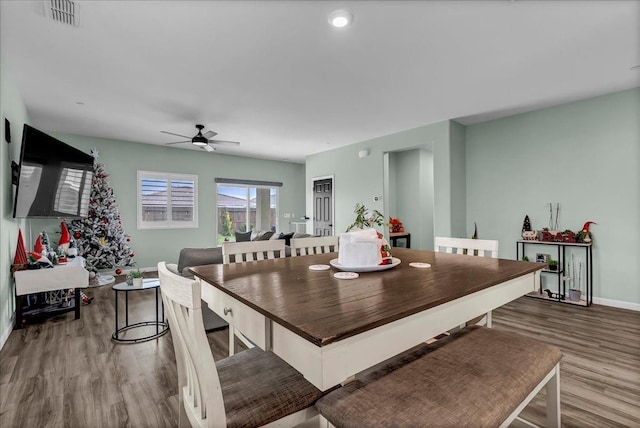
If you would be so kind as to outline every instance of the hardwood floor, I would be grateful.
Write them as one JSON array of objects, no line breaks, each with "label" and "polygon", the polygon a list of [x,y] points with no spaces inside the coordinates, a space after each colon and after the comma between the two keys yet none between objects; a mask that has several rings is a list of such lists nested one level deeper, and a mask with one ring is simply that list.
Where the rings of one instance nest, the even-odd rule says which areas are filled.
[{"label": "hardwood floor", "polygon": [[[71,313],[13,332],[0,352],[0,426],[4,428],[22,427],[177,427],[177,377],[170,333],[154,341],[130,345],[113,344],[110,339],[114,326],[114,296],[110,285],[89,289],[87,294],[95,296],[94,303],[82,307],[81,320],[74,320]],[[565,427],[640,426],[640,313],[595,305],[587,309],[526,298],[522,298],[494,312],[494,328],[535,338],[559,346],[564,354],[561,370],[562,421]],[[130,293],[130,322],[153,319],[153,290]],[[525,418],[542,425],[544,421],[544,390],[525,410]],[[227,354],[227,329],[209,334],[214,356],[217,360]]]}]

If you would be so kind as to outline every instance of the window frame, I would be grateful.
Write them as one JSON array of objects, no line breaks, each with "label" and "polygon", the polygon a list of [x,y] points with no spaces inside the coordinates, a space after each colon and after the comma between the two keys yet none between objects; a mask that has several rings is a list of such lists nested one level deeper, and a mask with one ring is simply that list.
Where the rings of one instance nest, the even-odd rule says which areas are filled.
[{"label": "window frame", "polygon": [[249,221],[251,208],[250,199],[250,188],[261,189],[276,189],[275,200],[275,227],[277,232],[279,225],[280,199],[282,183],[278,182],[269,182],[252,180],[226,179],[216,178],[215,207],[216,222],[215,223],[215,231],[214,231],[216,238],[221,234],[218,223],[218,193],[219,186],[242,188],[246,189],[247,198],[246,217],[247,219],[245,224],[249,225]]},{"label": "window frame", "polygon": [[[138,170],[136,183],[137,187],[137,229],[177,229],[198,228],[198,176],[194,174],[168,173],[164,172]],[[147,221],[143,220],[142,193],[142,181],[145,179],[158,179],[167,181],[167,221]],[[171,190],[173,181],[189,181],[193,182],[193,219],[190,221],[182,221],[172,220]]]}]

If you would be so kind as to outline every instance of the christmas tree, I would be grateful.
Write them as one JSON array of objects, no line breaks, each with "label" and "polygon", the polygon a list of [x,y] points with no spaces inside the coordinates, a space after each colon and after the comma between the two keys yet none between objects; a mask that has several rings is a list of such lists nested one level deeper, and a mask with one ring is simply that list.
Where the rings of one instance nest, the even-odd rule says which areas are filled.
[{"label": "christmas tree", "polygon": [[134,254],[129,245],[130,237],[125,233],[113,192],[108,182],[108,175],[105,171],[104,165],[97,162],[97,150],[93,149],[91,153],[94,157],[94,173],[89,204],[88,217],[84,219],[73,220],[71,227],[73,237],[76,241],[79,255],[86,259],[86,269],[95,272],[100,269],[112,269],[120,267],[134,266]]}]

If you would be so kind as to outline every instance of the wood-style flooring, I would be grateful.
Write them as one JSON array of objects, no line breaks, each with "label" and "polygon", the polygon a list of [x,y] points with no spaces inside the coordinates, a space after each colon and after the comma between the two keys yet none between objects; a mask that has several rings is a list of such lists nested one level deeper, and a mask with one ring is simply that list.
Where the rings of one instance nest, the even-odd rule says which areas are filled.
[{"label": "wood-style flooring", "polygon": [[[89,305],[83,306],[81,320],[73,320],[73,312],[12,332],[0,353],[0,427],[177,427],[177,376],[170,333],[156,340],[132,345],[113,344],[110,339],[114,328],[114,293],[108,285],[86,291],[96,299]],[[561,369],[562,422],[565,427],[640,427],[640,313],[595,305],[587,309],[526,298],[522,298],[494,312],[494,328],[531,337],[558,346],[564,353]],[[153,291],[130,292],[130,323],[153,318]],[[544,390],[524,411],[523,417],[540,424],[544,424]],[[227,329],[209,334],[211,348],[217,360],[227,355]]]}]

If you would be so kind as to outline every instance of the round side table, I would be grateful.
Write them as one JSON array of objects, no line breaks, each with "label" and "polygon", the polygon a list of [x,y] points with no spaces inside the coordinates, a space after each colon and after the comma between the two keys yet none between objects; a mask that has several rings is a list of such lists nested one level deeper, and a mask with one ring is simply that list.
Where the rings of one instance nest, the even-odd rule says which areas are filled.
[{"label": "round side table", "polygon": [[[154,278],[143,279],[143,285],[140,287],[135,287],[124,282],[113,285],[112,288],[115,293],[115,330],[112,335],[112,341],[125,344],[138,343],[154,339],[159,337],[167,333],[169,329],[168,324],[165,319],[163,303],[159,300],[159,280]],[[155,321],[145,321],[132,324],[129,324],[128,309],[128,296],[129,292],[155,289]],[[137,338],[121,338],[120,334],[126,331],[145,326],[155,326],[155,334],[150,335]],[[118,296],[119,292],[125,292],[125,325],[119,328],[118,313]],[[159,302],[161,306],[161,317],[160,319]]]}]

